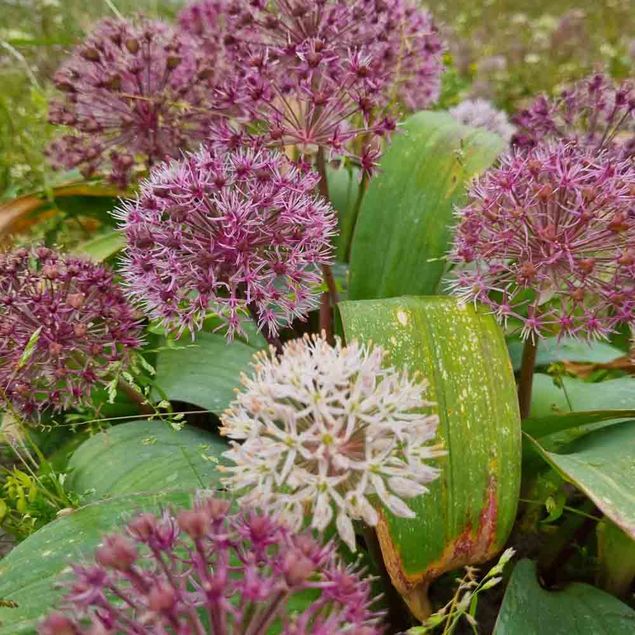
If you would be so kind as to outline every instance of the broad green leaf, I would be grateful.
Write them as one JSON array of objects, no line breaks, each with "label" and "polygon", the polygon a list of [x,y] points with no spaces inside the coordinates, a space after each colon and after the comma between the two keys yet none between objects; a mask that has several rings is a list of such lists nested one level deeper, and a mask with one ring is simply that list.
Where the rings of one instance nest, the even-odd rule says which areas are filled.
[{"label": "broad green leaf", "polygon": [[351,254],[350,299],[378,298],[405,295],[424,295],[437,293],[440,280],[445,268],[445,257],[451,244],[454,208],[465,201],[466,184],[471,178],[491,165],[505,145],[501,138],[484,130],[465,127],[455,121],[449,114],[441,112],[420,112],[407,119],[382,158],[379,172],[371,182],[363,201],[354,235]]},{"label": "broad green leaf", "polygon": [[125,240],[120,231],[112,230],[107,233],[96,237],[79,245],[76,250],[77,255],[89,257],[90,259],[101,262],[109,258],[121,250],[125,244]]},{"label": "broad green leaf", "polygon": [[503,335],[493,318],[449,297],[405,298],[340,303],[346,340],[374,341],[388,352],[388,363],[419,372],[430,381],[429,399],[435,403],[440,422],[438,438],[449,454],[436,462],[442,471],[440,478],[430,484],[430,492],[408,502],[416,515],[415,519],[398,518],[383,510],[378,535],[384,558],[393,581],[416,615],[425,617],[428,585],[440,574],[467,564],[475,564],[492,558],[504,545],[514,521],[519,493],[521,444],[520,423],[514,379]]},{"label": "broad green leaf", "polygon": [[157,357],[155,382],[169,399],[189,403],[219,414],[227,407],[234,397],[234,389],[239,386],[241,372],[246,371],[253,355],[258,349],[239,340],[228,343],[223,335],[202,332],[197,335],[194,343],[185,336],[177,342],[179,348],[172,350],[162,350]]},{"label": "broad green leaf", "polygon": [[[536,367],[546,366],[558,361],[565,361],[599,363],[608,363],[624,355],[623,351],[604,342],[598,341],[590,343],[574,338],[563,338],[559,340],[555,337],[540,340],[537,353]],[[521,361],[523,344],[520,340],[514,340],[509,343],[509,351],[514,369],[519,370]]]},{"label": "broad green leaf", "polygon": [[531,412],[531,419],[546,417],[555,414],[576,411],[605,410],[622,410],[635,409],[635,377],[624,377],[596,383],[585,382],[574,378],[562,377],[562,387],[556,385],[550,376],[543,374],[535,374],[534,379]]},{"label": "broad green leaf", "polygon": [[528,560],[521,560],[515,567],[500,610],[494,630],[494,635],[631,635],[635,630],[635,611],[612,596],[587,584],[573,583],[562,590],[548,591],[542,588],[537,581],[535,564]]},{"label": "broad green leaf", "polygon": [[559,474],[586,494],[604,514],[629,535],[635,538],[635,493],[633,487],[635,480],[635,420],[606,426],[583,435],[557,452],[549,451],[534,439],[529,438],[540,454]]},{"label": "broad green leaf", "polygon": [[550,415],[539,418],[530,418],[523,421],[523,431],[527,434],[537,439],[569,430],[573,428],[591,425],[591,424],[630,418],[635,417],[635,409],[627,410],[606,410],[584,411]]},{"label": "broad green leaf", "polygon": [[34,634],[38,623],[56,604],[64,592],[55,585],[63,574],[70,572],[70,565],[91,557],[103,534],[119,526],[138,511],[150,511],[159,512],[162,508],[172,505],[176,507],[188,505],[192,496],[190,492],[172,492],[168,494],[159,493],[127,496],[87,505],[45,526],[18,545],[0,562],[0,598],[17,602],[18,608],[0,608],[0,635]]},{"label": "broad green leaf", "polygon": [[213,434],[189,426],[177,431],[164,422],[133,421],[113,427],[90,438],[77,449],[69,461],[70,478],[69,486],[80,495],[87,491],[90,500],[97,500],[105,497],[144,492],[212,488],[219,476],[217,469],[220,454],[227,449],[227,445]]}]

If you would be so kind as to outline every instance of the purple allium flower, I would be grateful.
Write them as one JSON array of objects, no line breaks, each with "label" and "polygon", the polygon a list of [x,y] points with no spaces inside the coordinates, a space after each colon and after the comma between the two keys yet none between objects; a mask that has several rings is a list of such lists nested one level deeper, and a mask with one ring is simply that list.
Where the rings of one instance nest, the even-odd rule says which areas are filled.
[{"label": "purple allium flower", "polygon": [[577,336],[587,338],[604,337],[620,323],[633,323],[635,303],[635,171],[629,159],[620,159],[610,153],[599,154],[585,147],[559,144],[554,146],[540,146],[527,152],[514,151],[502,158],[500,166],[487,172],[470,187],[468,205],[459,212],[459,222],[451,259],[462,267],[453,283],[454,291],[466,301],[479,301],[489,307],[503,323],[509,318],[523,322],[522,337],[527,338],[550,334]]},{"label": "purple allium flower", "polygon": [[283,155],[262,148],[233,150],[223,143],[186,155],[182,160],[156,167],[142,185],[137,199],[126,203],[118,210],[128,242],[123,272],[133,295],[141,301],[150,315],[178,331],[199,329],[208,311],[214,311],[227,322],[229,337],[241,329],[241,315],[251,314],[258,319],[260,327],[275,336],[279,327],[305,315],[317,303],[320,265],[329,263],[331,256],[330,238],[336,225],[336,218],[330,205],[311,194],[318,180],[317,173],[301,171]]},{"label": "purple allium flower", "polygon": [[625,157],[635,153],[635,88],[632,81],[626,80],[616,85],[611,79],[601,74],[596,74],[577,83],[572,87],[564,91],[554,100],[542,95],[527,109],[516,115],[513,120],[518,129],[513,141],[515,145],[524,148],[530,148],[546,141],[557,140],[576,143],[598,150],[614,148]]},{"label": "purple allium flower", "polygon": [[449,110],[450,115],[460,123],[472,127],[485,129],[497,134],[509,143],[516,129],[510,123],[505,112],[497,110],[489,101],[482,99],[469,99],[463,101]]},{"label": "purple allium flower", "polygon": [[274,518],[257,512],[230,513],[228,500],[207,499],[198,502],[193,509],[183,509],[174,515],[166,511],[160,519],[149,513],[140,514],[128,525],[126,534],[107,535],[95,553],[95,565],[74,567],[74,577],[61,612],[53,613],[40,624],[39,635],[106,633],[132,635],[174,634],[259,635],[275,631],[287,635],[379,635],[381,615],[373,611],[370,581],[352,567],[343,565],[338,559],[333,543],[323,546],[310,535],[294,533]]},{"label": "purple allium flower", "polygon": [[176,157],[182,149],[199,142],[213,117],[209,96],[218,67],[214,59],[208,58],[186,37],[162,22],[145,20],[135,23],[119,20],[106,19],[101,21],[83,44],[79,45],[56,74],[54,80],[63,97],[52,102],[50,109],[50,122],[72,128],[72,134],[65,135],[53,142],[48,151],[53,163],[59,168],[67,169],[79,166],[86,177],[100,171],[107,173],[112,181],[122,187],[126,186],[135,167],[146,168],[168,157]]},{"label": "purple allium flower", "polygon": [[112,379],[112,371],[128,361],[132,350],[140,345],[140,326],[111,273],[101,266],[86,260],[62,255],[44,247],[38,247],[31,250],[21,249],[0,256],[0,402],[27,416],[36,415],[47,408],[57,411],[88,402],[92,388],[97,384]]},{"label": "purple allium flower", "polygon": [[352,520],[361,519],[371,527],[377,524],[379,515],[368,496],[377,498],[395,515],[411,518],[415,515],[403,500],[426,493],[425,484],[438,477],[438,471],[425,462],[444,453],[431,443],[437,433],[438,417],[420,411],[433,405],[425,400],[427,383],[392,368],[383,368],[384,353],[380,347],[368,348],[353,342],[344,348],[338,339],[334,348],[322,337],[307,337],[286,343],[281,357],[261,351],[253,362],[254,376],[242,378],[244,389],[222,417],[221,433],[232,439],[232,449],[224,454],[235,465],[222,467],[229,476],[223,481],[247,505],[257,505],[285,516],[295,529],[301,526],[308,512],[311,526],[322,532],[335,517],[336,528],[343,541],[355,551],[355,536]]},{"label": "purple allium flower", "polygon": [[225,58],[226,52],[225,41],[229,36],[228,27],[228,20],[229,0],[204,0],[189,4],[178,13],[178,22],[182,31],[198,39],[206,55],[214,59],[216,65]]},{"label": "purple allium flower", "polygon": [[360,27],[361,21],[369,17],[364,13],[367,3],[362,1],[328,0],[313,2],[306,0],[274,0],[270,2],[234,3],[230,9],[232,41],[227,43],[235,58],[241,60],[246,74],[226,86],[225,103],[239,102],[248,119],[265,126],[268,140],[276,144],[297,146],[302,155],[313,157],[320,148],[333,156],[349,156],[358,162],[367,173],[373,170],[379,154],[380,138],[392,132],[396,122],[386,113],[389,64],[380,64],[376,54],[376,43],[369,44],[367,30]]},{"label": "purple allium flower", "polygon": [[389,78],[389,97],[401,101],[409,110],[416,110],[428,107],[438,100],[441,87],[441,76],[444,70],[443,58],[446,48],[430,13],[408,0],[359,0],[358,4],[361,12],[359,28],[361,32],[360,39],[366,39],[367,45],[371,47],[373,63]]}]

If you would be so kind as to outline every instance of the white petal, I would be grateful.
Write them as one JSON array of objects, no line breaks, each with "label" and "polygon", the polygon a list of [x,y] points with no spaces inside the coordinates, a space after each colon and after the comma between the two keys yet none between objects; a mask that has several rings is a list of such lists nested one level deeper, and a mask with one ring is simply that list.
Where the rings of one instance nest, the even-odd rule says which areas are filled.
[{"label": "white petal", "polygon": [[333,510],[328,497],[326,494],[323,493],[318,496],[313,512],[313,519],[311,525],[319,531],[323,531],[328,526],[332,519],[333,515]]},{"label": "white petal", "polygon": [[427,488],[420,484],[410,479],[395,476],[388,479],[388,486],[396,495],[408,498],[423,494],[427,491]]},{"label": "white petal", "polygon": [[388,495],[387,497],[382,497],[382,501],[394,515],[401,517],[410,518],[416,517],[416,514],[408,507],[406,503],[397,497],[392,495]]},{"label": "white petal", "polygon": [[340,511],[336,520],[336,526],[339,534],[343,541],[349,548],[352,552],[356,552],[356,544],[355,535],[352,522],[349,516],[344,511]]}]

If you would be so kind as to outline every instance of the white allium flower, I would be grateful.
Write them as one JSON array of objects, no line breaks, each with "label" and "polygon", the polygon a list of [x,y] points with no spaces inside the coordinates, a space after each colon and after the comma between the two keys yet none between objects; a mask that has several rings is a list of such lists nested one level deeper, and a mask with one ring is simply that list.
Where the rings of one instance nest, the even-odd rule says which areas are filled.
[{"label": "white allium flower", "polygon": [[495,108],[489,101],[480,98],[465,100],[449,110],[449,114],[460,123],[472,127],[483,128],[499,135],[508,143],[510,142],[512,137],[515,132],[515,127],[510,123],[506,113]]},{"label": "white allium flower", "polygon": [[259,353],[253,363],[254,375],[242,377],[243,389],[222,418],[221,433],[233,439],[232,448],[224,454],[235,464],[224,469],[228,475],[223,483],[241,496],[241,504],[253,504],[286,517],[295,528],[302,525],[305,512],[311,519],[310,526],[323,531],[335,517],[337,532],[352,551],[356,548],[352,521],[360,519],[373,527],[380,519],[368,496],[375,495],[396,516],[413,517],[414,513],[403,500],[427,492],[425,484],[438,477],[438,471],[425,462],[444,453],[439,446],[433,444],[439,418],[420,411],[433,405],[425,399],[427,383],[395,369],[382,367],[384,352],[378,347],[367,347],[354,342],[344,347],[339,340],[333,348],[321,336],[307,337],[287,343],[279,359],[273,351]]}]

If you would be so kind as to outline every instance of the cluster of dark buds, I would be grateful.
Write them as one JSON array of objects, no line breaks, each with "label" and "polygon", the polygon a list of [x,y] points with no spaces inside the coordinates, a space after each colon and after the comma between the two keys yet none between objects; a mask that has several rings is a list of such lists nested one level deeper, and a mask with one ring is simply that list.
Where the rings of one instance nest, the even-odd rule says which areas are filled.
[{"label": "cluster of dark buds", "polygon": [[120,20],[105,19],[98,24],[85,42],[78,46],[54,77],[55,85],[64,95],[51,103],[49,118],[52,123],[68,127],[71,133],[54,140],[47,151],[56,167],[68,169],[79,166],[84,176],[91,176],[97,172],[107,173],[111,181],[123,188],[127,185],[134,169],[144,169],[199,143],[214,115],[210,101],[211,87],[219,70],[214,60],[205,57],[199,47],[170,26],[158,21],[140,20],[136,23]]},{"label": "cluster of dark buds", "polygon": [[62,255],[44,247],[36,247],[30,250],[20,249],[0,256],[0,403],[26,416],[36,416],[47,408],[58,411],[88,403],[92,389],[96,384],[110,380],[114,368],[127,364],[133,349],[140,345],[141,327],[120,288],[114,283],[112,274],[103,267],[86,260]]},{"label": "cluster of dark buds", "polygon": [[118,211],[128,243],[122,272],[133,296],[141,300],[148,314],[168,327],[179,331],[200,329],[208,312],[213,311],[225,320],[229,337],[241,329],[241,317],[251,315],[265,332],[275,336],[279,327],[305,315],[317,303],[320,265],[329,264],[331,256],[330,239],[337,224],[331,205],[313,195],[319,177],[315,172],[301,170],[283,155],[264,148],[231,150],[226,143],[217,143],[185,156],[182,160],[164,164],[153,170],[149,179],[143,182],[137,200],[126,202]]},{"label": "cluster of dark buds", "polygon": [[611,79],[601,74],[596,74],[579,82],[570,88],[565,90],[554,100],[542,95],[527,109],[516,115],[513,120],[518,129],[513,141],[515,145],[524,148],[530,148],[545,142],[556,141],[573,142],[593,149],[597,151],[610,150],[623,157],[632,156],[635,152],[635,86],[630,79],[617,84]]},{"label": "cluster of dark buds", "polygon": [[198,502],[193,509],[183,509],[174,515],[166,512],[159,518],[145,512],[128,523],[126,534],[107,535],[96,552],[94,565],[74,567],[74,576],[60,612],[51,613],[39,626],[39,635],[78,635],[84,633],[139,635],[173,633],[179,635],[262,635],[273,632],[289,635],[379,635],[381,615],[373,611],[370,582],[352,567],[340,564],[333,544],[322,545],[308,534],[294,533],[271,517],[257,512],[230,513],[228,500],[208,499]]},{"label": "cluster of dark buds", "polygon": [[453,284],[454,291],[466,301],[478,301],[489,307],[502,322],[512,319],[522,321],[522,337],[534,339],[538,335],[577,336],[588,339],[605,337],[621,323],[633,324],[635,319],[635,217],[632,212],[635,199],[635,171],[630,159],[621,159],[609,151],[602,154],[583,146],[558,144],[540,146],[527,152],[516,151],[502,158],[500,165],[486,173],[471,186],[467,206],[459,212],[456,242],[450,258],[461,267]]}]

